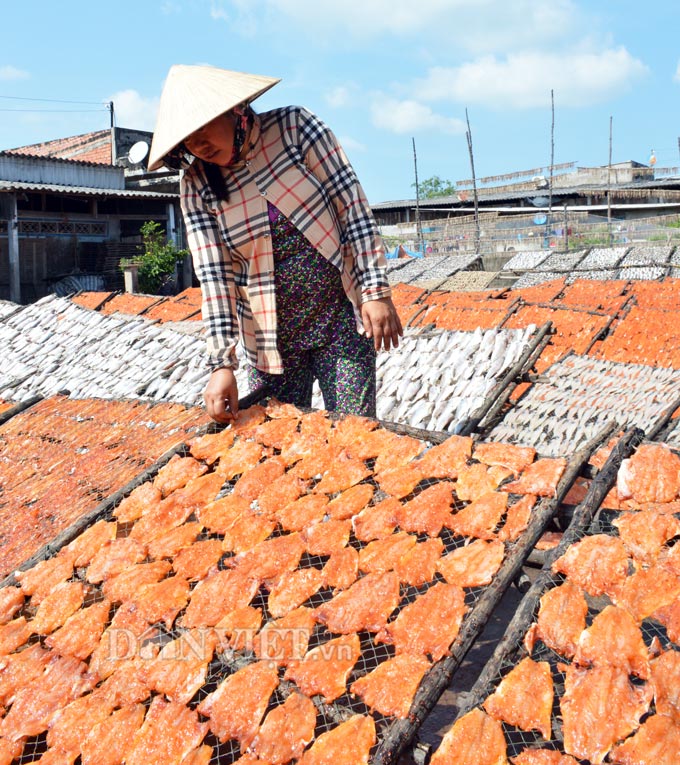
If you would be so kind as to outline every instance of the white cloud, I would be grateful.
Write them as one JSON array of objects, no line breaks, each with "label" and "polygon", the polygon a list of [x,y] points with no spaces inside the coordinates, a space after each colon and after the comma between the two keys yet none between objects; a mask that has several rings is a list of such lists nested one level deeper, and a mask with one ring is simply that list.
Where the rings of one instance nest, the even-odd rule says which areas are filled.
[{"label": "white cloud", "polygon": [[344,86],[337,86],[325,94],[325,100],[332,108],[339,108],[347,106],[351,103],[350,92],[348,88]]},{"label": "white cloud", "polygon": [[136,90],[128,89],[113,94],[107,101],[113,101],[116,125],[126,128],[153,131],[155,124],[159,102],[159,98],[143,98]]},{"label": "white cloud", "polygon": [[453,134],[465,133],[465,125],[463,121],[455,118],[450,118],[437,114],[428,106],[413,100],[400,100],[384,95],[378,95],[371,106],[372,122],[374,126],[399,134],[408,134],[416,132],[431,131]]},{"label": "white cloud", "polygon": [[676,70],[674,77],[674,80],[680,82],[680,61],[679,60]]},{"label": "white cloud", "polygon": [[172,0],[165,0],[161,7],[161,12],[165,15],[174,15],[182,11],[182,7],[179,2]]},{"label": "white cloud", "polygon": [[246,0],[211,0],[210,15],[213,20],[225,22],[229,24],[230,29],[246,37],[252,37],[257,33],[259,23],[263,20],[261,15],[257,10],[258,1],[251,2]]},{"label": "white cloud", "polygon": [[485,56],[457,67],[433,67],[426,78],[414,84],[414,95],[426,101],[449,100],[466,104],[476,104],[500,108],[527,108],[542,107],[550,104],[550,89],[554,90],[556,104],[563,106],[584,106],[607,100],[628,89],[632,83],[648,73],[647,66],[622,47],[597,53],[581,52],[566,54],[527,51],[511,54],[504,58]]},{"label": "white cloud", "polygon": [[28,79],[30,75],[27,71],[19,69],[16,67],[9,65],[0,66],[0,81],[11,81]]},{"label": "white cloud", "polygon": [[348,136],[339,136],[338,139],[341,145],[345,151],[350,152],[365,152],[367,149],[366,145]]}]

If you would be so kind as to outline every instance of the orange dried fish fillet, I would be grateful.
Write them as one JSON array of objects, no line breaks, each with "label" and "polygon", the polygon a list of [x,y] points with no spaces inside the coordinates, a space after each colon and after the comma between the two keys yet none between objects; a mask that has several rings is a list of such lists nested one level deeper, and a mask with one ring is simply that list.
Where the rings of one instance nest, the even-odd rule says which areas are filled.
[{"label": "orange dried fish fillet", "polygon": [[203,528],[202,524],[197,522],[186,522],[151,540],[148,545],[148,555],[152,560],[156,560],[164,558],[170,558],[176,555],[181,549],[192,545],[201,532]]},{"label": "orange dried fish fillet", "polygon": [[503,485],[502,490],[510,493],[521,494],[529,494],[554,497],[560,480],[566,468],[567,462],[565,458],[543,458],[534,462],[525,469],[516,481]]},{"label": "orange dried fish fillet", "polygon": [[422,475],[415,462],[406,465],[390,469],[375,475],[374,477],[383,492],[395,499],[401,499],[412,493],[416,487],[422,480]]},{"label": "orange dried fish fillet", "polygon": [[80,747],[82,765],[118,765],[124,761],[136,734],[143,724],[145,713],[144,705],[138,703],[133,705],[125,706],[112,712],[110,716],[94,726],[85,736]]},{"label": "orange dried fish fillet", "polygon": [[0,738],[0,761],[1,765],[9,765],[17,759],[21,757],[24,749],[24,741],[20,740],[13,742],[7,741],[6,739]]},{"label": "orange dried fish fillet", "polygon": [[429,661],[424,656],[401,654],[382,662],[376,668],[353,683],[350,688],[351,692],[360,697],[369,708],[383,715],[403,719],[407,717],[415,694],[425,674],[431,666]]},{"label": "orange dried fish fillet", "polygon": [[551,739],[551,717],[554,694],[553,683],[549,662],[537,662],[526,656],[509,673],[505,675],[496,689],[483,703],[484,710],[496,719],[526,731],[538,730],[547,741]]},{"label": "orange dried fish fillet", "polygon": [[112,618],[109,626],[103,633],[99,644],[90,658],[89,665],[90,671],[100,679],[104,679],[119,671],[126,663],[144,652],[146,641],[153,639],[158,633],[140,613],[134,603],[128,602],[121,605]]},{"label": "orange dried fish fillet", "polygon": [[513,765],[579,765],[578,761],[569,755],[565,755],[558,751],[546,749],[531,749],[527,748],[518,755],[512,758]]},{"label": "orange dried fish fillet", "polygon": [[373,541],[359,551],[359,569],[364,572],[385,572],[394,569],[399,560],[416,545],[417,537],[402,531],[380,540]]},{"label": "orange dried fish fillet", "polygon": [[7,586],[0,589],[0,625],[4,624],[10,621],[17,612],[23,607],[25,598],[21,588],[12,586]]},{"label": "orange dried fish fillet", "polygon": [[258,498],[258,512],[268,518],[274,518],[278,509],[286,506],[298,498],[306,491],[307,483],[300,478],[289,473],[286,473],[273,480],[260,494]]},{"label": "orange dried fish fillet", "polygon": [[680,492],[680,457],[673,453],[666,444],[642,444],[632,457],[622,462],[617,479],[617,490],[619,499],[633,498],[637,502],[672,502]]},{"label": "orange dried fish fillet", "polygon": [[115,539],[118,525],[116,521],[112,521],[100,520],[80,534],[77,538],[72,541],[65,549],[74,556],[73,564],[75,568],[86,566],[89,564],[94,556],[102,546],[111,540]]},{"label": "orange dried fish fillet", "polygon": [[32,625],[28,623],[24,615],[17,618],[0,627],[0,658],[9,654],[28,641],[33,632]]},{"label": "orange dried fish fillet", "polygon": [[581,588],[567,579],[564,583],[547,591],[541,598],[537,622],[530,627],[523,641],[527,650],[531,654],[536,639],[542,640],[544,644],[558,653],[570,659],[574,656],[579,638],[586,626],[586,617],[588,610],[588,605]]},{"label": "orange dried fish fillet", "polygon": [[302,533],[307,552],[311,555],[327,556],[345,547],[348,543],[352,527],[351,520],[335,520],[329,519],[310,526]]},{"label": "orange dried fish fillet", "polygon": [[670,649],[663,652],[651,661],[651,675],[654,692],[655,707],[657,714],[666,715],[674,719],[675,723],[680,723],[680,652]]},{"label": "orange dried fish fillet", "polygon": [[232,610],[249,605],[259,588],[258,581],[249,577],[237,569],[216,571],[200,582],[196,586],[191,592],[189,602],[181,621],[183,627],[190,628],[214,626]]},{"label": "orange dried fish fillet", "polygon": [[205,682],[208,665],[212,659],[218,639],[214,630],[194,629],[183,633],[176,639],[165,644],[157,656],[144,664],[143,677],[149,688],[163,694],[170,700],[183,704],[188,703]]},{"label": "orange dried fish fillet", "polygon": [[[424,442],[415,438],[408,436],[397,436],[386,441],[384,448],[380,452],[375,463],[374,470],[376,474],[389,470],[403,466],[410,462],[422,452],[425,446]],[[348,452],[351,448],[352,447],[348,447]]]},{"label": "orange dried fish fillet", "polygon": [[[164,499],[135,522],[126,539],[128,541],[135,541],[145,546],[154,539],[167,533],[183,524],[193,512],[195,506],[182,495],[183,490],[179,490]],[[94,559],[90,567],[95,563],[106,548],[102,548]],[[120,538],[113,543],[121,542]]]},{"label": "orange dried fish fillet", "polygon": [[361,541],[367,542],[376,539],[384,538],[392,534],[398,524],[398,516],[401,505],[395,497],[388,497],[372,507],[367,507],[352,518],[352,524],[356,538]]},{"label": "orange dried fish fillet", "polygon": [[110,541],[101,547],[94,556],[86,572],[87,582],[98,583],[115,576],[134,564],[141,563],[147,556],[147,546],[141,542],[131,537],[122,537]]},{"label": "orange dried fish fillet", "polygon": [[368,574],[357,581],[348,588],[314,610],[314,616],[317,621],[325,625],[331,633],[346,634],[364,630],[376,632],[382,629],[390,615],[398,605],[400,599],[398,578],[394,572]]},{"label": "orange dried fish fillet", "polygon": [[199,460],[203,460],[210,465],[220,458],[222,454],[230,449],[234,441],[236,434],[235,430],[231,428],[227,428],[215,433],[209,433],[189,441],[189,450],[193,457]]},{"label": "orange dried fish fillet", "polygon": [[15,572],[15,577],[25,595],[32,595],[32,604],[37,604],[45,597],[59,584],[70,578],[73,574],[73,561],[75,556],[70,552],[63,550],[57,556],[41,561],[28,570]]},{"label": "orange dried fish fillet", "polygon": [[566,552],[552,564],[553,572],[563,573],[573,582],[581,587],[592,596],[600,596],[627,577],[629,558],[622,541],[618,538],[602,534],[594,534],[586,537],[571,545]]},{"label": "orange dried fish fillet", "polygon": [[239,743],[241,750],[245,751],[251,744],[256,735],[270,698],[279,683],[276,667],[270,662],[261,661],[246,666],[228,677],[197,706],[198,711],[210,718],[210,730],[223,742],[235,738]]},{"label": "orange dried fish fillet", "polygon": [[208,539],[198,541],[191,545],[180,550],[173,558],[172,567],[176,574],[190,581],[197,581],[206,577],[212,568],[217,565],[223,553],[222,542],[218,539]]},{"label": "orange dried fish fillet", "polygon": [[252,751],[261,759],[275,765],[284,765],[300,757],[305,747],[313,740],[317,716],[316,709],[312,701],[301,693],[292,692],[284,702],[269,712],[252,743]]},{"label": "orange dried fish fillet", "polygon": [[453,435],[441,444],[432,447],[426,451],[424,455],[414,462],[413,466],[417,468],[423,478],[448,478],[453,479],[457,478],[459,470],[465,466],[472,453],[473,438]]},{"label": "orange dried fish fillet", "polygon": [[198,510],[196,514],[200,522],[211,532],[217,534],[224,534],[230,529],[234,522],[244,515],[248,515],[251,513],[250,504],[245,498],[229,494],[229,495],[209,503],[202,508]]},{"label": "orange dried fish fillet", "polygon": [[495,491],[491,491],[477,498],[451,516],[446,523],[447,527],[451,529],[456,536],[466,536],[489,540],[495,538],[495,530],[507,508],[507,494]]},{"label": "orange dried fish fillet", "polygon": [[457,548],[440,559],[437,564],[437,569],[447,582],[462,587],[476,587],[490,584],[503,561],[505,552],[504,544],[498,540],[475,540],[469,544]]},{"label": "orange dried fish fillet", "polygon": [[500,482],[493,469],[481,463],[475,463],[460,468],[454,487],[457,498],[462,501],[473,501],[496,489]]},{"label": "orange dried fish fillet", "polygon": [[298,761],[299,765],[363,765],[368,765],[370,751],[376,740],[375,723],[370,716],[355,715],[336,727],[320,735],[309,749],[305,751]]},{"label": "orange dried fish fillet", "polygon": [[27,736],[35,736],[46,730],[55,713],[71,701],[92,689],[95,683],[95,677],[87,672],[87,666],[75,658],[53,656],[41,675],[18,690],[7,714],[0,722],[0,736],[10,741],[16,741]]},{"label": "orange dried fish fillet", "polygon": [[474,450],[474,459],[490,466],[494,465],[508,468],[515,474],[519,474],[525,469],[534,461],[536,454],[536,450],[532,447],[522,446],[506,443],[492,442],[494,443],[476,443]]},{"label": "orange dried fish fillet", "polygon": [[445,735],[430,761],[430,765],[509,765],[506,755],[506,743],[501,723],[479,708],[475,708],[456,721]]},{"label": "orange dried fish fillet", "polygon": [[643,679],[649,679],[650,673],[649,654],[638,625],[628,610],[609,605],[596,615],[591,625],[580,634],[574,659],[575,663],[582,666],[591,666],[612,665],[623,669],[626,673],[635,675]]},{"label": "orange dried fish fillet", "polygon": [[47,635],[63,625],[66,620],[80,608],[84,600],[86,592],[83,583],[79,582],[64,582],[59,585],[46,597],[42,600],[31,622],[31,631],[36,634]]},{"label": "orange dried fish fillet", "polygon": [[49,747],[55,748],[65,752],[74,752],[76,756],[80,753],[80,746],[83,740],[93,727],[107,718],[114,708],[110,705],[95,692],[75,699],[54,714],[50,721],[46,740]]},{"label": "orange dried fish fillet", "polygon": [[506,541],[515,541],[528,526],[532,511],[537,499],[535,495],[524,495],[516,502],[506,509],[505,521],[502,527],[496,535],[499,540]]},{"label": "orange dried fish fillet", "polygon": [[51,652],[47,651],[38,643],[34,643],[21,651],[4,656],[0,656],[0,705],[7,706],[11,703],[16,692],[25,685],[29,685],[33,680],[41,676],[52,656]]},{"label": "orange dried fish fillet", "polygon": [[222,649],[226,649],[227,645],[236,650],[245,650],[252,651],[254,639],[262,624],[262,609],[250,606],[245,606],[232,610],[215,625],[215,630],[221,642]]},{"label": "orange dried fish fillet", "polygon": [[204,744],[186,755],[181,761],[181,765],[209,765],[213,756],[213,747],[209,745]]},{"label": "orange dried fish fillet", "polygon": [[376,636],[375,641],[394,645],[396,654],[410,654],[429,655],[434,662],[448,654],[449,647],[457,635],[464,615],[467,610],[464,601],[464,590],[456,585],[437,583],[425,593],[403,608],[395,620],[384,627]]},{"label": "orange dried fish fillet", "polygon": [[327,469],[323,472],[321,480],[313,487],[312,492],[331,494],[345,490],[359,483],[372,474],[363,461],[349,457],[345,452],[340,452]]},{"label": "orange dried fish fillet", "polygon": [[159,471],[153,480],[153,485],[160,491],[162,496],[165,497],[174,491],[186,485],[190,480],[199,476],[206,472],[208,469],[207,465],[190,456],[184,457],[175,454]]},{"label": "orange dried fish fillet", "polygon": [[399,437],[397,434],[383,428],[378,427],[372,430],[357,430],[356,437],[353,441],[347,442],[343,438],[343,447],[351,457],[358,459],[365,460],[379,457],[383,453],[387,452]]},{"label": "orange dried fish fillet", "polygon": [[190,587],[188,582],[180,576],[172,575],[157,583],[143,585],[130,602],[136,606],[141,617],[145,619],[151,624],[162,621],[170,630],[178,613],[186,606],[190,592]]},{"label": "orange dried fish fillet", "polygon": [[107,600],[102,600],[86,608],[82,608],[66,619],[63,625],[45,639],[45,644],[63,656],[73,656],[81,660],[86,660],[98,645],[109,618],[111,603]]},{"label": "orange dried fish fillet", "polygon": [[306,696],[321,695],[326,703],[330,703],[345,693],[348,676],[361,654],[361,647],[358,634],[348,634],[328,641],[308,651],[302,660],[289,663],[283,679],[293,681]]},{"label": "orange dried fish fillet", "polygon": [[661,623],[666,629],[667,634],[670,640],[677,644],[680,643],[680,598],[676,598],[673,602],[659,609],[652,614],[653,618]]},{"label": "orange dried fish fillet", "polygon": [[676,765],[680,748],[680,725],[675,721],[662,715],[657,714],[646,719],[635,733],[625,741],[612,749],[607,762],[617,765]]},{"label": "orange dried fish fillet", "polygon": [[252,512],[248,511],[236,519],[223,534],[222,547],[223,551],[239,554],[247,552],[268,538],[276,528],[276,522],[265,517],[256,515]]},{"label": "orange dried fish fillet", "polygon": [[321,569],[313,568],[304,568],[282,574],[270,588],[267,604],[268,610],[273,617],[280,618],[290,611],[300,606],[317,592],[323,584],[323,573]]},{"label": "orange dried fish fillet", "polygon": [[300,497],[276,512],[275,517],[283,529],[289,531],[301,531],[312,525],[321,521],[327,513],[328,497],[322,494],[308,494]]},{"label": "orange dried fish fillet", "polygon": [[134,736],[131,747],[125,757],[125,765],[149,765],[155,763],[166,765],[179,765],[187,754],[200,745],[207,731],[208,725],[199,721],[196,711],[176,702],[165,700],[157,695],[152,701],[142,725]]},{"label": "orange dried fish fillet", "polygon": [[296,568],[305,549],[304,541],[298,531],[289,534],[265,540],[246,552],[238,555],[233,559],[233,564],[237,571],[246,577],[258,579],[262,581],[275,578],[286,571],[290,571]]},{"label": "orange dried fish fillet", "polygon": [[339,453],[339,449],[329,444],[322,444],[320,443],[315,445],[310,454],[305,455],[294,465],[289,470],[289,474],[295,477],[306,480],[322,474],[330,467]]},{"label": "orange dried fish fillet", "polygon": [[132,522],[140,518],[147,512],[158,504],[162,498],[161,492],[151,481],[147,481],[134,489],[130,494],[121,501],[113,511],[113,515],[122,523]]},{"label": "orange dried fish fillet", "polygon": [[285,463],[280,457],[271,457],[263,462],[258,463],[242,473],[240,477],[236,482],[233,489],[233,494],[243,497],[250,502],[258,498],[269,485],[284,474],[285,470]]},{"label": "orange dried fish fillet", "polygon": [[115,576],[105,581],[102,586],[102,591],[106,598],[113,602],[122,602],[132,598],[141,586],[157,582],[164,578],[172,569],[170,562],[163,560],[146,563],[140,563],[128,567]]},{"label": "orange dried fish fillet", "polygon": [[358,484],[345,490],[341,494],[330,501],[326,510],[330,518],[334,520],[343,520],[352,518],[366,507],[373,497],[374,491],[373,487],[369,484]]},{"label": "orange dried fish fillet", "polygon": [[565,691],[560,701],[563,723],[564,751],[578,758],[588,760],[595,765],[602,763],[607,753],[617,741],[625,738],[638,727],[640,718],[648,711],[652,695],[652,685],[632,685],[625,670],[610,665],[584,669],[574,665],[566,667]]},{"label": "orange dried fish fillet", "polygon": [[267,623],[258,634],[253,637],[253,646],[256,656],[260,659],[274,662],[278,665],[284,666],[303,659],[306,653],[310,637],[315,625],[312,609],[300,607],[280,618]]},{"label": "orange dried fish fillet", "polygon": [[403,555],[397,562],[394,567],[395,572],[398,576],[401,583],[414,586],[419,586],[433,579],[437,569],[437,565],[445,545],[440,538],[433,538],[418,543]]},{"label": "orange dried fish fillet", "polygon": [[347,547],[331,554],[323,570],[324,580],[324,585],[332,588],[336,594],[336,592],[347,589],[357,579],[358,571],[359,553],[352,547]]},{"label": "orange dried fish fillet", "polygon": [[647,564],[654,562],[667,541],[680,534],[680,520],[671,514],[662,513],[652,510],[642,510],[634,513],[623,513],[612,521],[625,545],[635,559]]},{"label": "orange dried fish fillet", "polygon": [[329,435],[329,442],[340,448],[347,448],[352,444],[361,440],[364,433],[368,431],[374,431],[378,426],[378,422],[370,418],[354,415],[347,415],[335,422],[334,426]]},{"label": "orange dried fish fillet", "polygon": [[299,417],[287,417],[269,420],[261,424],[252,430],[252,438],[258,442],[268,447],[273,447],[280,450],[288,440],[297,432],[299,421]]},{"label": "orange dried fish fillet", "polygon": [[442,481],[427,488],[409,501],[402,504],[397,512],[397,517],[399,525],[402,530],[420,533],[425,533],[433,537],[438,535],[451,518],[451,508],[453,500],[453,483],[446,481]]},{"label": "orange dried fish fillet", "polygon": [[192,511],[195,511],[214,499],[220,491],[224,483],[224,477],[217,471],[213,472],[207,473],[192,479],[183,487],[174,492],[168,499],[175,497],[176,501],[191,508]]},{"label": "orange dried fish fillet", "polygon": [[122,661],[113,673],[97,687],[96,694],[102,699],[102,703],[110,704],[114,708],[127,706],[145,701],[151,696],[151,691],[143,678],[145,664],[153,657],[151,653],[148,657],[136,656],[126,661]]},{"label": "orange dried fish fillet", "polygon": [[640,622],[662,608],[671,604],[680,594],[680,577],[663,566],[658,564],[654,564],[648,568],[640,568],[631,575],[613,585],[607,592],[614,604],[627,609]]},{"label": "orange dried fish fillet", "polygon": [[236,434],[247,437],[248,432],[266,420],[266,412],[265,407],[255,404],[246,409],[240,410],[232,425]]},{"label": "orange dried fish fillet", "polygon": [[263,445],[255,441],[248,441],[240,439],[234,442],[230,449],[222,453],[214,470],[226,480],[231,480],[237,475],[241,475],[248,470],[258,464],[264,453]]}]

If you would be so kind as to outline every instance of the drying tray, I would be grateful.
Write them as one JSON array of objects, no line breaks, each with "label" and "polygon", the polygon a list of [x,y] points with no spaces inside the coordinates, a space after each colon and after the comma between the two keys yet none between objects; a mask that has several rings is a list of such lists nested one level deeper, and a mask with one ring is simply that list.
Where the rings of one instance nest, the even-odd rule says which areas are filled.
[{"label": "drying tray", "polygon": [[[506,589],[516,577],[529,553],[559,507],[560,502],[596,447],[607,439],[617,426],[612,422],[601,434],[569,460],[554,497],[541,499],[534,508],[528,528],[515,542],[506,543],[505,557],[491,584],[485,587],[465,588],[465,602],[469,609],[462,622],[458,635],[450,647],[450,654],[433,665],[420,684],[407,718],[399,719],[372,712],[377,734],[377,741],[371,752],[371,761],[376,764],[395,763],[447,686],[464,657],[487,622]],[[318,713],[315,737],[333,729],[341,722],[354,714],[372,714],[362,700],[347,692],[331,704],[326,704],[316,695],[314,701]],[[216,655],[210,664],[206,682],[189,704],[193,708],[228,675],[257,659],[252,653],[227,651]],[[95,508],[41,551],[42,558],[50,557],[95,521],[111,517],[124,492],[120,490]],[[348,679],[346,687],[394,654],[393,647],[376,643],[370,633],[360,632],[361,654]],[[210,732],[204,741],[214,747],[211,763],[228,763],[237,760],[240,752],[235,741],[219,742]],[[437,573],[433,580],[419,587],[401,585],[400,604],[390,619],[441,579]],[[185,447],[176,447],[124,488],[128,491],[149,479],[175,454],[183,455],[188,453]],[[26,741],[23,755],[16,760],[17,765],[29,762],[46,749],[45,733]],[[440,535],[445,547],[444,554],[468,542],[469,538],[454,537],[450,531],[443,529]],[[280,703],[294,688],[292,683],[282,681],[270,700],[270,709]],[[310,637],[309,648],[326,642],[331,633],[318,624]],[[304,604],[315,607],[333,597],[329,589],[322,589]],[[304,553],[299,567],[319,567],[325,559]],[[161,642],[177,638],[180,633],[174,626],[170,630],[160,627]],[[97,585],[90,588],[86,606],[103,598]],[[250,605],[262,607],[266,617],[266,597],[260,591]],[[416,488],[416,493],[439,481],[425,479]],[[349,543],[358,549],[365,545],[352,535]],[[432,434],[430,444],[443,441],[442,434]],[[130,532],[126,524],[119,524],[119,536]],[[220,494],[228,493],[233,485],[234,481],[225,485]],[[455,501],[457,510],[466,504]],[[389,429],[399,432],[399,426],[392,425]],[[216,536],[204,533],[199,539]],[[3,584],[13,583],[10,576]]]},{"label": "drying tray", "polygon": [[[642,430],[635,427],[630,429],[619,439],[602,469],[593,480],[584,501],[577,507],[571,523],[558,546],[546,553],[544,566],[518,607],[504,635],[469,693],[461,695],[460,711],[452,723],[483,703],[498,686],[506,674],[529,655],[523,643],[527,631],[537,616],[541,598],[546,592],[562,583],[566,577],[551,571],[552,563],[566,552],[569,547],[588,534],[616,534],[612,521],[621,514],[616,511],[602,509],[602,504],[610,489],[615,485],[619,466],[646,439]],[[516,756],[527,747],[537,746],[562,751],[560,706],[559,702],[564,690],[564,670],[565,658],[546,646],[541,640],[536,640],[531,655],[532,660],[549,662],[553,679],[555,696],[551,721],[552,739],[547,741],[536,732],[521,729],[502,723],[506,738],[508,758]],[[664,650],[671,648],[678,650],[670,641],[663,626],[650,619],[644,619],[640,631],[647,647],[656,639]],[[610,602],[606,596],[594,598],[586,594],[588,605],[587,625]]]}]

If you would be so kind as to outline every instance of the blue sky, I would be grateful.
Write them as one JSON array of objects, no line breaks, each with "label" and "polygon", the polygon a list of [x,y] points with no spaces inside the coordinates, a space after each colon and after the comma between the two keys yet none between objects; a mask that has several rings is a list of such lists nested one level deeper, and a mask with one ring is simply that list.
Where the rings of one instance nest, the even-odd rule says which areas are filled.
[{"label": "blue sky", "polygon": [[372,203],[414,197],[413,138],[416,144],[420,180],[436,175],[452,182],[471,178],[464,117],[468,110],[477,178],[549,166],[551,153],[551,89],[555,100],[555,163],[574,162],[583,167],[608,163],[610,116],[613,124],[613,162],[632,159],[647,163],[653,148],[659,168],[680,166],[680,5],[674,0],[646,4],[625,0],[352,0],[125,0],[116,2],[3,2],[0,56],[0,149],[107,128],[110,120],[104,103],[114,101],[117,126],[152,130],[163,80],[171,64],[204,64],[282,78],[282,82],[255,103],[259,110],[287,104],[305,105],[323,118],[340,138]]}]

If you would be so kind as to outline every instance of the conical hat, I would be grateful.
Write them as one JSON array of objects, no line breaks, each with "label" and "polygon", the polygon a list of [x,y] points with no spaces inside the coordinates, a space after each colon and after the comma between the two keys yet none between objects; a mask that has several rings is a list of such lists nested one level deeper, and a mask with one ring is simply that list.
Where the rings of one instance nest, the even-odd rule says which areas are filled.
[{"label": "conical hat", "polygon": [[157,120],[149,156],[148,168],[153,171],[162,165],[164,157],[187,137],[219,115],[244,102],[250,102],[278,83],[280,79],[203,66],[174,65],[170,69],[161,96]]}]

